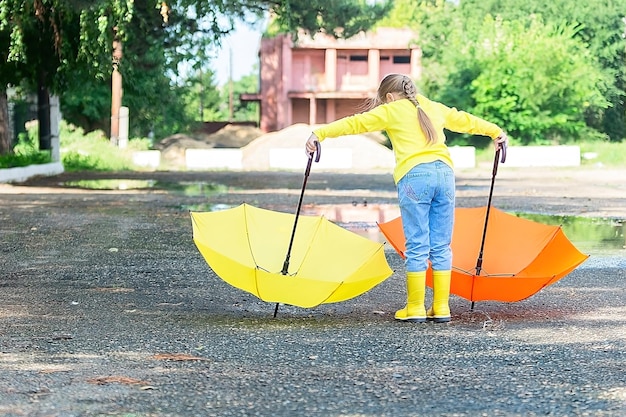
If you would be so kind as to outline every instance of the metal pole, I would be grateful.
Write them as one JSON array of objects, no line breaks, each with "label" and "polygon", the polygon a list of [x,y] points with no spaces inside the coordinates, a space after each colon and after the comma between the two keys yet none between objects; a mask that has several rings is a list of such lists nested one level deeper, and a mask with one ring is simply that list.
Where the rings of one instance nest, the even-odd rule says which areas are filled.
[{"label": "metal pole", "polygon": [[[501,153],[501,149],[498,149],[495,154],[493,166],[491,182],[490,189],[487,206],[482,237],[479,253],[477,260],[476,267],[476,275],[480,275],[482,270],[483,258],[484,246],[486,237],[488,222],[490,211],[492,199],[495,180],[496,177],[499,159]],[[502,158],[501,162],[504,163],[506,159],[506,145],[502,144]],[[471,309],[472,311],[476,302],[472,301]]]},{"label": "metal pole", "polygon": [[[320,142],[316,142],[316,150],[314,153],[310,153],[304,175],[303,183],[295,216],[292,232],[288,249],[281,273],[283,275],[287,275],[289,266],[291,252],[295,236],[298,221],[304,194],[308,178],[311,168],[313,159],[315,153],[315,162],[319,162],[321,150]],[[274,313],[274,317],[276,317],[278,310],[279,303],[277,303],[275,307]]]}]

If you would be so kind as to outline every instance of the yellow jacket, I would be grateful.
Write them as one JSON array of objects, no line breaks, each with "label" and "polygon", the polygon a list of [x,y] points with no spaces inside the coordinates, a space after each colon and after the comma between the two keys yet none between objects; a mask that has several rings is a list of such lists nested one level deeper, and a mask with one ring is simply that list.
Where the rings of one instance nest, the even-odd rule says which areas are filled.
[{"label": "yellow jacket", "polygon": [[498,126],[470,114],[428,99],[421,95],[416,95],[421,107],[429,117],[438,134],[437,141],[428,146],[427,140],[419,125],[416,107],[407,99],[396,100],[376,107],[366,112],[343,118],[315,129],[313,133],[322,141],[327,138],[360,133],[385,130],[392,144],[395,156],[396,164],[394,171],[394,179],[396,183],[409,171],[416,165],[440,160],[453,167],[449,151],[445,143],[444,128],[455,132],[482,135],[495,139],[503,132]]}]

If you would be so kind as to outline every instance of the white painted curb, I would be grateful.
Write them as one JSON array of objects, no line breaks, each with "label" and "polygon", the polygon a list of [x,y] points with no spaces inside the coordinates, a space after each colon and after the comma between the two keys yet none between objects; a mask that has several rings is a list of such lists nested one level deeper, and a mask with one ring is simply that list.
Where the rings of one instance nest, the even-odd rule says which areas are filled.
[{"label": "white painted curb", "polygon": [[36,176],[50,176],[60,174],[64,172],[64,168],[61,162],[55,162],[53,163],[41,164],[19,167],[0,169],[0,183],[22,182]]}]

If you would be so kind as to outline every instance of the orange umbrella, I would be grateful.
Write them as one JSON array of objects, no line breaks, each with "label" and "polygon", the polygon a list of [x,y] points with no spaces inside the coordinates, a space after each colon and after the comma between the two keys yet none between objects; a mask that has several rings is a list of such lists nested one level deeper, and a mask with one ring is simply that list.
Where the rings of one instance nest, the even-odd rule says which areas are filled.
[{"label": "orange umbrella", "polygon": [[[565,235],[560,226],[551,226],[520,218],[492,207],[484,243],[482,265],[478,266],[478,261],[480,256],[482,231],[487,207],[455,209],[455,224],[452,238],[453,266],[450,292],[473,302],[490,300],[513,302],[522,300],[531,296],[543,288],[554,283],[565,276],[589,257],[578,251]],[[405,243],[401,217],[378,225],[389,242],[403,258],[404,257]],[[432,278],[430,272],[427,276],[427,285],[432,286]]]},{"label": "orange umbrella", "polygon": [[[472,301],[472,309],[475,301],[484,301],[488,300],[514,302],[527,298],[564,277],[587,259],[588,255],[582,254],[566,237],[560,226],[550,226],[520,218],[491,207],[491,203],[500,150],[495,155],[488,203],[487,207],[455,209],[455,218],[451,246],[453,255],[451,287],[450,292]],[[389,242],[403,258],[406,249],[402,221],[400,217],[378,225]],[[427,274],[427,285],[432,287],[432,274],[430,270]],[[506,157],[506,147],[502,147],[502,163]]]}]

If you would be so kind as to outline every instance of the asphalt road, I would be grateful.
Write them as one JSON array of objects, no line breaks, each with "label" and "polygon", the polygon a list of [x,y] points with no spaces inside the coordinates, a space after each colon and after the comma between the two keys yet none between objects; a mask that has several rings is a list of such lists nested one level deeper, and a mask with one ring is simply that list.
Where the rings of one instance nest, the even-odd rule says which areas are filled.
[{"label": "asphalt road", "polygon": [[[281,305],[277,319],[272,317],[273,306],[228,285],[212,272],[192,242],[189,208],[249,203],[286,212],[295,207],[303,175],[283,173],[126,173],[123,177],[173,183],[205,181],[220,185],[195,194],[182,188],[115,191],[98,191],[68,188],[63,184],[87,175],[70,175],[37,179],[22,185],[0,185],[0,416],[281,416],[626,416],[626,254],[595,255],[564,279],[524,301],[513,303],[482,302],[472,312],[466,299],[451,297],[452,323],[415,325],[395,322],[392,313],[404,303],[403,263],[390,247],[385,254],[395,274],[369,292],[349,301],[307,309]],[[503,173],[495,192],[499,207],[555,213],[565,210],[576,215],[602,214],[619,219],[624,207],[623,181],[592,181],[592,174],[556,170],[551,175]],[[388,175],[313,174],[307,191],[305,203],[335,204],[366,200],[372,203],[393,203],[395,194]],[[457,179],[459,206],[481,205],[489,185],[488,172],[470,172]],[[89,174],[94,178],[120,178],[121,174]]]}]

